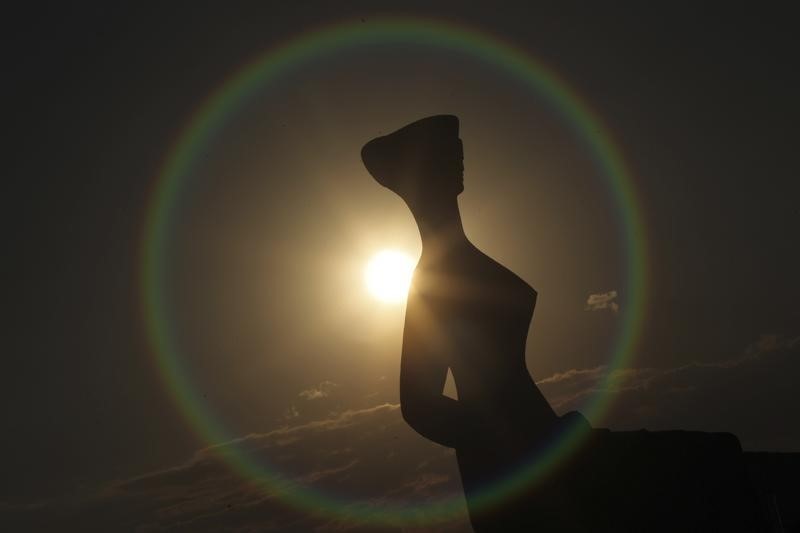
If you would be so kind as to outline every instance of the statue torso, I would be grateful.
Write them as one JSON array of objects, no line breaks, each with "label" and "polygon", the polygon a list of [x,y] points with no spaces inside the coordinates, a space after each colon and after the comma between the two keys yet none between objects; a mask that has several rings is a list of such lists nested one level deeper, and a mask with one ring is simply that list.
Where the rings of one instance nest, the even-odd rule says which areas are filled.
[{"label": "statue torso", "polygon": [[529,375],[525,362],[525,346],[537,295],[535,290],[515,274],[470,245],[442,260],[428,265],[424,257],[415,273],[414,286],[424,299],[443,341],[442,345],[455,379],[459,401],[478,418],[486,418],[489,423],[514,431],[549,423],[555,415]]}]

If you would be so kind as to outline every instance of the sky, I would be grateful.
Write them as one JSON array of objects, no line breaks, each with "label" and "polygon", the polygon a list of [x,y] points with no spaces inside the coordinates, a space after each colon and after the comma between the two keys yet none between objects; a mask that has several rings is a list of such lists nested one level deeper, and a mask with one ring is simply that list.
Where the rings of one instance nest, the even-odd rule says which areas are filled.
[{"label": "sky", "polygon": [[[797,46],[787,14],[758,8],[623,4],[605,8],[568,3],[465,5],[461,3],[309,3],[276,7],[256,2],[185,7],[153,5],[46,6],[10,13],[3,33],[6,221],[11,268],[3,363],[0,518],[20,530],[155,531],[468,530],[454,456],[405,427],[398,409],[398,371],[404,307],[376,301],[364,288],[363,270],[372,254],[390,247],[418,257],[421,245],[412,218],[400,200],[374,182],[359,161],[364,142],[425,116],[444,113],[459,115],[465,154],[465,191],[459,199],[467,234],[476,245],[534,286],[539,295],[526,349],[529,372],[556,411],[587,410],[598,398],[609,405],[589,421],[613,429],[732,431],[746,450],[800,452],[800,403],[792,392],[800,367],[800,273],[797,141],[798,100]],[[500,64],[471,53],[409,41],[318,52],[293,63],[238,102],[193,156],[170,207],[164,284],[159,290],[175,348],[167,353],[155,346],[141,274],[155,189],[198,110],[245,67],[302,34],[344,23],[366,28],[400,15],[485,34],[548,67],[602,123],[627,169],[645,252],[646,295],[634,346],[622,365],[611,358],[630,315],[631,291],[624,223],[629,212],[579,127],[552,100]],[[443,498],[454,503],[450,515],[413,524],[359,521],[361,505],[403,505],[425,510]],[[305,492],[292,496],[270,481],[267,471],[298,482]]]}]

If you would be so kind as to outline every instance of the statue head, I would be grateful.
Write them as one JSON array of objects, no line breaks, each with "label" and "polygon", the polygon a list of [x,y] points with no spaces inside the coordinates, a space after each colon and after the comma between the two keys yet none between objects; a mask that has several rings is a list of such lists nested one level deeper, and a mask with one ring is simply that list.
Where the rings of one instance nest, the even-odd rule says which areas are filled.
[{"label": "statue head", "polygon": [[361,155],[364,165],[376,181],[399,195],[411,208],[423,204],[431,204],[449,198],[453,198],[463,191],[463,145],[458,135],[459,129],[458,117],[451,115],[434,115],[411,123],[390,134],[373,139],[362,148]]}]

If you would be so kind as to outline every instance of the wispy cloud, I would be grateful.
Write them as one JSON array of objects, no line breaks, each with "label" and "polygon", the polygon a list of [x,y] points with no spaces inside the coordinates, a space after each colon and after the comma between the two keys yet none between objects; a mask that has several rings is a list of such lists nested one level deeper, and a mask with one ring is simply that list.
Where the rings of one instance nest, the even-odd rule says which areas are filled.
[{"label": "wispy cloud", "polygon": [[[9,531],[64,531],[211,532],[236,533],[255,531],[373,531],[355,520],[310,513],[308,508],[289,505],[283,496],[290,490],[307,490],[339,499],[341,509],[375,508],[384,505],[401,510],[446,497],[463,498],[453,451],[426,441],[405,424],[396,403],[383,403],[359,409],[347,409],[313,420],[293,418],[272,431],[251,434],[199,450],[183,464],[123,480],[62,499],[23,505],[0,503],[0,522]],[[795,384],[799,362],[800,337],[787,340],[775,335],[764,335],[736,357],[710,362],[698,361],[670,368],[642,368],[610,369],[605,366],[563,371],[536,382],[558,411],[580,409],[587,397],[601,392],[614,394],[613,412],[604,420],[592,422],[617,430],[645,428],[735,432],[746,449],[788,450],[800,444],[800,431],[794,423],[800,416]],[[453,522],[412,529],[416,532],[471,532],[462,499],[460,513]],[[245,453],[248,469],[233,469],[224,458]],[[308,390],[325,390],[324,383]]]},{"label": "wispy cloud", "polygon": [[[176,531],[198,532],[313,531],[373,531],[359,522],[357,509],[387,507],[398,511],[445,498],[456,498],[462,507],[452,521],[413,529],[422,532],[470,532],[453,451],[428,442],[405,424],[397,404],[386,403],[362,409],[348,410],[317,420],[291,424],[263,433],[255,433],[199,450],[186,463],[110,484],[80,498],[25,507],[0,505],[4,514],[13,518],[14,531],[126,531],[149,532]],[[302,500],[297,495],[291,498],[281,497],[292,491],[307,491],[328,496],[338,501],[339,510],[354,510],[350,519],[312,512],[312,508],[288,504]],[[248,458],[248,476],[231,468],[223,458],[242,453]]]},{"label": "wispy cloud", "polygon": [[[794,398],[794,377],[800,369],[800,337],[789,339],[766,333],[735,357],[716,361],[695,361],[674,367],[660,368],[648,367],[613,369],[603,366],[585,369],[572,369],[552,375],[536,382],[557,412],[580,410],[596,395],[609,395],[613,398],[612,409],[604,419],[591,422],[616,429],[694,429],[706,431],[730,431],[739,435],[745,448],[780,449],[800,445],[800,429],[787,429],[786,420],[800,415],[800,407]],[[764,427],[775,427],[772,432]]]},{"label": "wispy cloud", "polygon": [[284,419],[287,420],[291,420],[296,418],[300,416],[300,413],[295,404],[292,404],[291,406],[287,408],[284,412]]},{"label": "wispy cloud", "polygon": [[618,295],[617,290],[612,290],[604,293],[590,294],[587,299],[585,310],[590,311],[597,311],[605,309],[609,309],[616,313],[619,309],[619,304],[615,301]]},{"label": "wispy cloud", "polygon": [[299,393],[298,396],[309,401],[328,397],[334,389],[340,386],[332,381],[326,380],[313,387],[304,390]]},{"label": "wispy cloud", "polygon": [[537,381],[537,385],[544,385],[579,379],[595,379],[605,371],[607,367],[604,364],[590,369],[571,369],[567,371],[554,374],[541,380]]}]

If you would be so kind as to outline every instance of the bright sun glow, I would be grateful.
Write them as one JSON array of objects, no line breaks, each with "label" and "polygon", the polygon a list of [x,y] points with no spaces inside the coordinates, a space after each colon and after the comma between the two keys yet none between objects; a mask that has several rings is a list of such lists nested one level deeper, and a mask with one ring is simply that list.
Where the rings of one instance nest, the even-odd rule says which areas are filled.
[{"label": "bright sun glow", "polygon": [[365,273],[365,282],[370,293],[379,300],[390,303],[402,303],[406,299],[415,265],[413,260],[406,254],[398,251],[384,250],[374,255],[366,266]]}]

